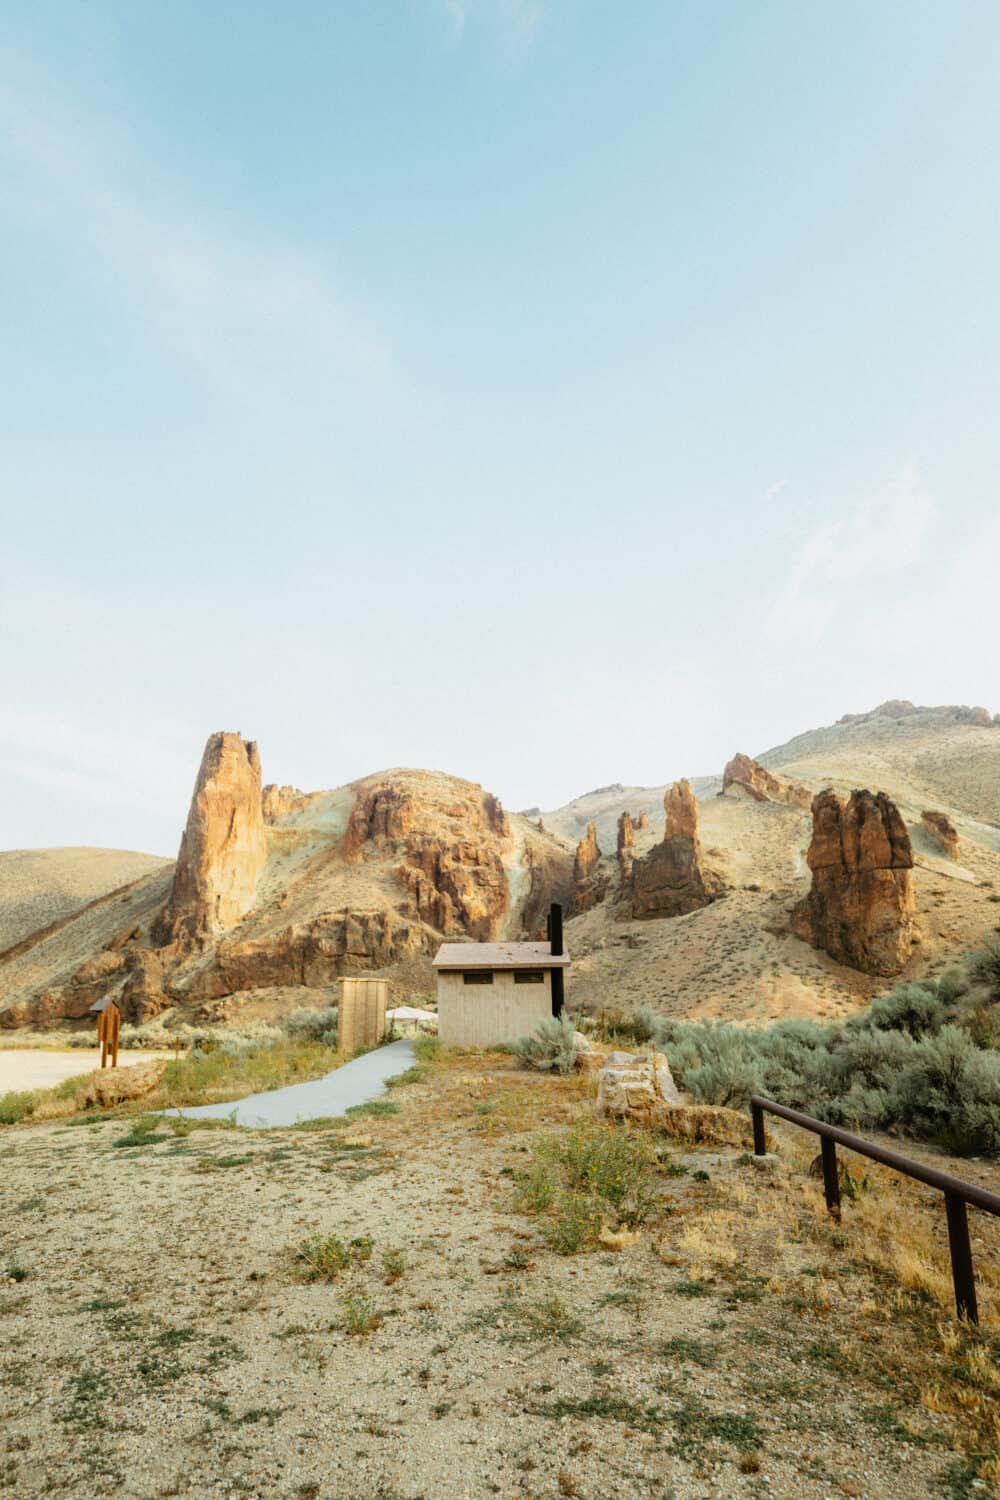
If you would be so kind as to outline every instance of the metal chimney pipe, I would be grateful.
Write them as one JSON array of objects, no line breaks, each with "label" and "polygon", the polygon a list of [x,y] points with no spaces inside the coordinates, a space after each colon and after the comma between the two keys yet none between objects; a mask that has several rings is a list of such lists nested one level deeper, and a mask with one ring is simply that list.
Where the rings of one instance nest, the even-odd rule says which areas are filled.
[{"label": "metal chimney pipe", "polygon": [[[552,902],[547,924],[551,955],[560,956],[564,953],[562,923],[562,909],[560,903]],[[552,967],[551,974],[552,1011],[553,1017],[558,1017],[562,1014],[564,1003],[564,972],[562,967]]]},{"label": "metal chimney pipe", "polygon": [[548,933],[550,944],[550,950],[553,955],[562,955],[564,951],[563,944],[562,915],[562,906],[557,902],[552,902],[548,920]]}]

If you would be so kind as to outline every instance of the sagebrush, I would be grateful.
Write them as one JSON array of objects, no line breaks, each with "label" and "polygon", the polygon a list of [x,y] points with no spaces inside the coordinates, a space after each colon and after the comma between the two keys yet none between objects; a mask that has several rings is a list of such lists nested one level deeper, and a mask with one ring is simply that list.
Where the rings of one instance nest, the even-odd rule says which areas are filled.
[{"label": "sagebrush", "polygon": [[[1000,1053],[992,1046],[995,1033],[993,1006],[975,993],[963,973],[951,970],[940,978],[903,982],[845,1023],[826,1026],[806,1020],[781,1021],[759,1032],[724,1023],[657,1020],[654,1042],[665,1052],[677,1082],[701,1102],[742,1109],[754,1092],[852,1129],[903,1129],[962,1154],[1000,1154]],[[973,980],[989,973],[989,957],[977,956],[969,969]]]}]

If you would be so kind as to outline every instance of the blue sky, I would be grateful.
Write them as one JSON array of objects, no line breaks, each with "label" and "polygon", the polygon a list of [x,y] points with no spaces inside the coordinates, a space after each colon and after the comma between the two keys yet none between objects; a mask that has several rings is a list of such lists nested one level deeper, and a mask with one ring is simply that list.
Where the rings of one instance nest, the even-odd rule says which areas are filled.
[{"label": "blue sky", "polygon": [[174,852],[204,738],[221,727],[258,739],[267,780],[328,787],[392,764],[428,765],[480,780],[512,806],[552,805],[608,780],[648,783],[698,773],[890,696],[1000,707],[998,453],[1000,8],[990,3],[590,3],[568,0],[368,0],[363,4],[5,0],[0,16],[0,637],[6,686],[0,711],[0,839],[5,847],[92,843]]}]

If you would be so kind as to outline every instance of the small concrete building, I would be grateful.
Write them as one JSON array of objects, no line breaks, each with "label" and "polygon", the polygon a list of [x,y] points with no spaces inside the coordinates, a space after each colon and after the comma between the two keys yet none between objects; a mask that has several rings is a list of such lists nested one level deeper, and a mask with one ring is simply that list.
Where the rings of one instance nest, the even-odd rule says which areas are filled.
[{"label": "small concrete building", "polygon": [[565,972],[570,960],[562,945],[561,911],[555,905],[549,920],[550,942],[446,943],[441,946],[432,964],[437,974],[438,1034],[442,1044],[463,1047],[492,1047],[532,1032],[542,1019],[562,1013]]}]

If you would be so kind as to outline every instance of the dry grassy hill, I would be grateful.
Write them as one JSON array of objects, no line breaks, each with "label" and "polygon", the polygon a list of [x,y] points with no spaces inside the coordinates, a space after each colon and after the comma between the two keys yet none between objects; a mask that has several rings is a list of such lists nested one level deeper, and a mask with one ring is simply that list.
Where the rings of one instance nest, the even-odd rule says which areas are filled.
[{"label": "dry grassy hill", "polygon": [[[614,837],[620,813],[648,814],[649,826],[636,832],[635,854],[643,856],[663,837],[663,788],[605,787],[552,811],[508,815],[482,787],[439,773],[393,769],[338,789],[305,795],[289,788],[264,789],[259,868],[251,882],[252,900],[230,925],[182,943],[167,920],[173,865],[144,856],[102,851],[109,886],[121,872],[134,881],[125,891],[79,889],[71,899],[60,856],[83,850],[0,856],[0,917],[19,944],[0,957],[0,1025],[46,1024],[81,1017],[97,994],[119,993],[134,1020],[158,1015],[222,1020],[273,1016],[295,1005],[328,1002],[338,974],[369,971],[387,974],[399,999],[419,995],[433,986],[430,959],[443,936],[510,937],[538,933],[549,899],[573,903],[573,852],[589,821],[596,824],[606,895],[566,924],[573,964],[567,993],[572,1007],[650,1007],[660,1012],[746,1019],[842,1015],[887,985],[842,965],[791,934],[788,913],[810,886],[805,857],[812,821],[802,808],[721,791],[721,777],[695,779],[705,860],[724,887],[722,898],[688,915],[634,920],[621,892]],[[815,791],[827,785],[885,791],[898,805],[911,833],[920,942],[906,972],[914,977],[941,969],[1000,928],[1000,730],[980,711],[894,704],[800,736],[760,758]],[[958,861],[947,859],[918,826],[923,809],[939,809],[954,821],[962,844]],[[20,870],[35,870],[35,908],[29,908]],[[252,811],[262,803],[258,780],[241,803]],[[36,910],[43,931],[25,937]],[[213,859],[227,859],[224,835]]]},{"label": "dry grassy hill", "polygon": [[82,847],[0,851],[0,951],[7,950],[32,933],[61,920],[98,899],[171,863],[161,857],[132,851]]}]

